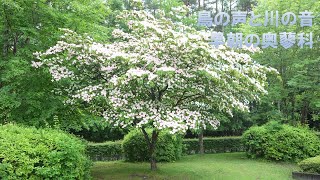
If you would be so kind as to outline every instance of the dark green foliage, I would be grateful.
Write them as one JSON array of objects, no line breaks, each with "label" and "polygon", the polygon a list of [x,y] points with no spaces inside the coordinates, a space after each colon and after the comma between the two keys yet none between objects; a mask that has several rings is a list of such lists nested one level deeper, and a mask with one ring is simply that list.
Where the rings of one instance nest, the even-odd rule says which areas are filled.
[{"label": "dark green foliage", "polygon": [[308,129],[303,127],[295,127],[287,125],[282,125],[276,122],[272,121],[264,126],[258,127],[253,127],[251,128],[243,134],[243,140],[246,151],[248,156],[253,158],[260,157],[272,160],[287,161],[297,161],[320,154],[320,143],[319,139],[315,133]]},{"label": "dark green foliage", "polygon": [[[243,151],[243,147],[241,139],[241,137],[220,137],[218,138],[204,138],[203,142],[204,144],[204,152],[207,153],[215,153],[234,152],[239,152]],[[199,152],[199,143],[198,139],[187,139],[183,140],[183,143],[186,147],[184,151],[184,154],[194,154]]]},{"label": "dark green foliage", "polygon": [[118,160],[123,159],[122,142],[121,141],[117,141],[115,142],[96,143],[89,143],[87,147],[87,153],[91,159],[91,160],[96,161],[107,161]]},{"label": "dark green foliage", "polygon": [[39,129],[27,127],[21,127],[9,124],[7,125],[0,126],[0,179],[67,179],[65,180],[74,179],[90,179],[90,166],[91,164],[86,155],[86,147],[85,143],[73,136],[56,130],[46,129]]},{"label": "dark green foliage", "polygon": [[124,135],[128,133],[128,130],[117,127],[113,127],[102,119],[97,120],[93,120],[91,117],[89,120],[88,118],[88,126],[80,130],[73,129],[72,128],[71,133],[81,137],[82,138],[88,141],[93,142],[99,143],[109,141],[114,141],[118,140],[123,139]]},{"label": "dark green foliage", "polygon": [[299,167],[304,171],[302,172],[318,173],[320,173],[320,156],[316,156],[316,157],[309,158],[302,161],[298,163]]},{"label": "dark green foliage", "polygon": [[[126,160],[131,162],[144,161],[149,161],[150,157],[149,149],[146,140],[141,132],[137,130],[133,130],[128,134],[125,137],[122,144],[123,146],[124,155]],[[168,162],[177,160],[181,157],[182,151],[182,139],[183,138],[178,135],[172,135],[165,131],[161,132],[160,131],[156,145],[156,159],[159,163],[159,161],[163,161]],[[151,134],[150,130],[149,132],[148,130],[149,135]]]},{"label": "dark green foliage", "polygon": [[113,141],[123,139],[124,135],[126,131],[121,129],[116,129],[108,127],[106,128],[96,130],[95,127],[90,127],[90,129],[82,129],[81,131],[73,132],[72,133],[78,136],[80,136],[84,139],[91,142],[96,142],[98,143],[108,141]]},{"label": "dark green foliage", "polygon": [[62,0],[50,1],[36,0],[32,1],[20,0],[0,0],[0,33],[1,31],[0,45],[1,49],[0,54],[0,124],[10,122],[40,127],[53,127],[55,124],[54,119],[58,119],[59,123],[61,129],[81,129],[86,126],[87,121],[83,115],[88,114],[82,106],[78,107],[65,106],[63,102],[67,98],[52,92],[56,87],[56,83],[51,81],[51,77],[47,71],[40,71],[32,68],[31,63],[34,59],[33,53],[37,51],[42,51],[54,45],[58,38],[62,34],[59,28],[68,28],[80,33],[88,33],[88,35],[101,42],[108,42],[112,28],[106,27],[106,17],[113,12],[102,0],[89,1],[85,0],[72,0],[68,1]]}]

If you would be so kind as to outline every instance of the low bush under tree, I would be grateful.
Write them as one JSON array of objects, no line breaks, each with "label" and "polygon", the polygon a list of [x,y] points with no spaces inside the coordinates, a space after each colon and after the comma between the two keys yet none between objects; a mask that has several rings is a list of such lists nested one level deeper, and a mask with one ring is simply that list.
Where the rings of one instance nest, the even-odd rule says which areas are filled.
[{"label": "low bush under tree", "polygon": [[[172,135],[167,131],[162,131],[159,135],[155,150],[156,156],[156,161],[162,161],[169,162],[174,161],[180,159],[183,150],[183,146],[182,142],[183,140],[181,135]],[[127,135],[125,137],[122,143],[124,154],[126,160],[131,162],[148,161],[150,158],[148,145],[142,132],[137,130],[133,130]],[[151,135],[151,130],[147,130],[148,135]]]}]

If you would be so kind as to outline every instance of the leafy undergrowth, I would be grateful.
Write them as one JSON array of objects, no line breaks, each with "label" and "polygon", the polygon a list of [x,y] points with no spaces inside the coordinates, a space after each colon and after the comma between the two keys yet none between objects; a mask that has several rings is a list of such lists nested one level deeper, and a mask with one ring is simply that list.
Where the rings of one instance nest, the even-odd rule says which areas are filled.
[{"label": "leafy undergrowth", "polygon": [[171,163],[158,163],[158,171],[154,172],[150,171],[148,163],[129,163],[121,161],[105,162],[96,162],[92,169],[92,174],[93,178],[98,180],[111,179],[133,179],[131,180],[149,179],[156,180],[160,179],[188,180],[234,180],[234,179],[241,180],[260,180],[264,179],[269,180],[280,180],[291,179],[291,172],[298,170],[297,165],[290,163],[278,163],[252,159],[247,159],[244,153],[224,153],[222,154],[192,155],[183,157],[181,160]]}]

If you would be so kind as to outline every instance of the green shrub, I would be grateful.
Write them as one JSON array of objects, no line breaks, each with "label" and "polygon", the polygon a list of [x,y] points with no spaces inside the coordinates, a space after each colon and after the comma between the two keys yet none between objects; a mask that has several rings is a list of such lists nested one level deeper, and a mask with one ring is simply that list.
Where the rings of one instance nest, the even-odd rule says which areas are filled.
[{"label": "green shrub", "polygon": [[[142,133],[143,132],[137,131],[139,130],[134,130],[125,136],[125,137],[122,144],[123,149],[125,158],[127,161],[134,162],[145,161],[149,161],[150,157],[150,156],[147,143]],[[182,137],[178,135],[172,135],[165,131],[161,131],[158,137],[158,140],[156,144],[156,159],[159,163],[159,161],[163,161],[168,162],[177,160],[181,157],[182,151]],[[151,135],[151,131],[148,131],[148,134]]]},{"label": "green shrub", "polygon": [[271,122],[261,127],[253,127],[251,128],[243,134],[243,140],[246,152],[249,157],[260,157],[272,160],[289,161],[298,161],[309,157],[313,157],[320,154],[320,143],[319,139],[315,133],[308,129],[303,127],[295,127],[287,125],[282,125],[275,122]]},{"label": "green shrub", "polygon": [[0,127],[0,179],[46,179],[90,179],[90,162],[86,156],[86,147],[85,143],[73,136],[57,130],[47,129],[39,129],[28,127],[21,127],[14,125],[4,125]]},{"label": "green shrub", "polygon": [[320,156],[316,156],[316,157],[309,158],[302,161],[298,163],[299,167],[304,171],[302,172],[318,173],[320,173]]},{"label": "green shrub", "polygon": [[[241,137],[212,137],[210,138],[204,138],[203,140],[204,148],[204,152],[207,153],[215,153],[234,152],[239,152],[243,151],[243,147],[241,139]],[[184,138],[183,143],[185,145],[184,154],[194,154],[199,152],[199,143],[198,139],[185,139]]]},{"label": "green shrub", "polygon": [[96,143],[89,143],[87,147],[87,153],[91,159],[91,160],[96,161],[106,161],[119,160],[123,158],[122,143],[121,141],[117,141],[115,142]]},{"label": "green shrub", "polygon": [[265,155],[265,148],[267,147],[263,147],[268,143],[266,142],[270,139],[269,136],[270,135],[264,127],[252,127],[243,134],[242,139],[247,155],[252,158],[260,157],[264,157]]}]

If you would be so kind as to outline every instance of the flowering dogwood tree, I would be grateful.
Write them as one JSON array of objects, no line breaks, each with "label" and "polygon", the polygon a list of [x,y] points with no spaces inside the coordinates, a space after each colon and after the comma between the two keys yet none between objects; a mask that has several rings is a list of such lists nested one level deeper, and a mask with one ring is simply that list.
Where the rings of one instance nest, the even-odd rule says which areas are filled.
[{"label": "flowering dogwood tree", "polygon": [[[216,109],[231,114],[233,109],[238,109],[244,111],[248,110],[249,101],[259,99],[259,95],[266,93],[265,89],[266,73],[274,70],[254,63],[248,54],[240,53],[224,48],[215,49],[208,44],[210,34],[203,32],[199,32],[192,28],[179,24],[174,23],[160,15],[156,18],[144,11],[126,11],[118,17],[119,28],[113,31],[114,42],[110,44],[100,44],[85,35],[81,36],[72,31],[64,29],[65,33],[61,40],[54,46],[43,52],[34,53],[37,59],[32,65],[37,68],[44,66],[47,67],[52,76],[52,80],[61,82],[63,87],[56,91],[60,93],[66,93],[69,97],[66,103],[75,104],[79,101],[91,106],[93,113],[98,113],[115,126],[126,128],[132,127],[141,129],[149,146],[151,158],[151,169],[156,169],[155,154],[155,146],[159,132],[164,129],[169,129],[171,133],[184,132],[188,129],[196,129],[209,124],[214,127],[218,127],[219,122],[213,114],[208,113],[210,109]],[[152,136],[147,135],[146,128],[152,128]]]}]

